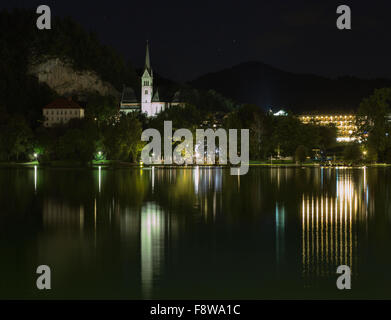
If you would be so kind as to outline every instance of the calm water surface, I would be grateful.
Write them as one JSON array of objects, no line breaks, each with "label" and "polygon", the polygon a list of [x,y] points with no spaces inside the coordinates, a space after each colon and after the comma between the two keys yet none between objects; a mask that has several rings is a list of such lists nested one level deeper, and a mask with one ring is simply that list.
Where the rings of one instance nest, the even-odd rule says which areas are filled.
[{"label": "calm water surface", "polygon": [[[115,169],[50,169],[36,168],[0,169],[0,298],[104,298],[145,299],[232,298],[391,298],[391,169],[385,168],[330,169],[310,168],[258,168],[252,167],[247,175],[240,177],[230,175],[229,170],[216,168],[182,169],[147,168]],[[35,287],[37,265],[50,265],[52,272],[52,291],[40,292]],[[336,290],[336,267],[343,263],[352,268],[352,288],[349,292]]]}]

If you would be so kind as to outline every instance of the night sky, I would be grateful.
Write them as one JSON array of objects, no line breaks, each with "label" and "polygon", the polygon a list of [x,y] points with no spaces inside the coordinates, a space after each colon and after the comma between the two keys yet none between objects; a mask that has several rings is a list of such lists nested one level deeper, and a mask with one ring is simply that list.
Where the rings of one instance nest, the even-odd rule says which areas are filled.
[{"label": "night sky", "polygon": [[[180,81],[186,81],[208,72],[215,71],[247,61],[261,61],[287,71],[302,73],[311,73],[333,77],[343,75],[356,75],[362,77],[391,77],[391,4],[389,0],[359,1],[340,1],[328,0],[296,1],[292,0],[254,1],[183,0],[179,1],[126,1],[58,0],[54,1],[44,0],[36,1],[6,0],[0,4],[0,8],[12,8],[16,7],[35,8],[42,3],[51,6],[53,15],[70,16],[90,30],[95,31],[103,43],[113,46],[137,67],[143,66],[145,43],[146,39],[150,39],[152,64],[155,71],[166,77]],[[350,5],[352,12],[352,30],[339,31],[336,27],[336,7],[342,4]]]}]

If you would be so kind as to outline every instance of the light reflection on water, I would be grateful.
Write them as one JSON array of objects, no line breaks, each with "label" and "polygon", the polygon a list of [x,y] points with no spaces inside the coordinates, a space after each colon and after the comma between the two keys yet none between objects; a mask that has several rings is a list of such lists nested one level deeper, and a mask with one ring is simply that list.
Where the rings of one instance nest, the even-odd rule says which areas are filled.
[{"label": "light reflection on water", "polygon": [[61,229],[78,229],[83,230],[85,218],[84,205],[72,206],[66,203],[59,200],[54,200],[49,198],[44,200],[43,205],[43,209],[42,213],[43,219],[43,226],[46,230]]},{"label": "light reflection on water", "polygon": [[164,245],[165,223],[164,211],[159,206],[154,203],[148,203],[142,207],[141,214],[140,247],[141,245],[141,278],[143,293],[143,297],[148,299],[152,297],[152,292],[154,279],[159,277],[160,273],[160,269],[164,255]]},{"label": "light reflection on water", "polygon": [[[391,205],[387,194],[378,190],[389,190],[389,170],[336,168],[251,168],[249,174],[243,177],[231,176],[228,170],[219,168],[167,169],[157,167],[140,169],[112,170],[99,167],[95,170],[48,170],[34,167],[29,191],[25,189],[24,171],[0,172],[0,187],[11,183],[8,194],[0,199],[4,209],[0,219],[2,225],[17,233],[20,229],[7,214],[31,216],[26,226],[31,243],[37,241],[40,261],[56,264],[56,269],[61,275],[60,286],[70,286],[66,296],[73,297],[72,287],[69,283],[76,270],[82,268],[79,281],[89,280],[88,285],[79,290],[80,297],[91,297],[92,293],[102,297],[162,298],[176,296],[174,288],[185,295],[180,298],[191,296],[184,288],[188,285],[199,287],[198,296],[211,293],[211,297],[280,297],[269,292],[276,287],[295,296],[305,295],[312,288],[322,288],[321,279],[331,279],[334,283],[337,265],[345,264],[351,266],[353,278],[368,277],[365,273],[372,268],[371,261],[365,261],[369,252],[391,266],[390,261],[383,257],[379,244],[388,244],[391,219]],[[16,196],[22,199],[16,212],[6,201]],[[22,252],[29,250],[26,242],[20,242],[18,250]],[[108,277],[105,286],[94,280]],[[0,248],[8,252],[7,242],[3,241]],[[372,243],[368,242],[368,234],[372,234]],[[26,264],[31,263],[25,254]],[[3,273],[11,270],[0,268]]]},{"label": "light reflection on water", "polygon": [[275,242],[276,246],[276,257],[277,267],[282,263],[284,259],[285,243],[285,222],[286,218],[285,214],[285,210],[284,206],[283,206],[278,203],[276,203],[275,221],[276,229],[276,238]]},{"label": "light reflection on water", "polygon": [[367,212],[365,192],[367,187],[364,182],[363,187],[359,188],[352,179],[352,174],[351,170],[339,170],[336,179],[336,194],[329,194],[327,190],[322,190],[320,194],[309,193],[303,193],[301,210],[302,230],[302,268],[304,276],[308,278],[335,275],[336,268],[340,265],[346,265],[350,266],[353,275],[358,276],[357,263],[358,248],[357,237],[358,227],[361,221],[365,223]]}]

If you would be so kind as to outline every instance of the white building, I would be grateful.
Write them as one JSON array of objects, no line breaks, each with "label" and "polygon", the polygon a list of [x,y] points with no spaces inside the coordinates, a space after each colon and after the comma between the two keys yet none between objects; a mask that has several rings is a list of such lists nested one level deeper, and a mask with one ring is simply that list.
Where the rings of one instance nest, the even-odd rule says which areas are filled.
[{"label": "white building", "polygon": [[269,110],[269,114],[275,116],[288,116],[288,114],[284,109],[280,109],[280,110],[276,112],[270,107]]},{"label": "white building", "polygon": [[309,115],[302,115],[298,117],[301,122],[305,124],[311,124],[327,126],[330,125],[334,125],[337,129],[337,142],[348,142],[357,140],[354,134],[358,131],[356,121],[356,116],[352,114],[311,114],[313,115],[307,114]]},{"label": "white building", "polygon": [[63,98],[59,98],[49,104],[43,108],[44,124],[45,127],[51,127],[58,124],[63,124],[67,122],[72,119],[80,119],[84,118],[85,114],[84,109],[75,102],[70,99]]},{"label": "white building", "polygon": [[149,50],[149,46],[147,41],[146,50],[146,54],[144,70],[141,79],[141,99],[138,100],[133,89],[129,87],[124,87],[121,100],[120,111],[126,114],[130,112],[139,111],[146,114],[150,117],[157,115],[160,112],[173,106],[184,106],[184,103],[180,101],[180,91],[176,92],[172,100],[170,101],[161,101],[158,90],[157,88],[154,92],[154,82],[153,71],[151,67]]}]

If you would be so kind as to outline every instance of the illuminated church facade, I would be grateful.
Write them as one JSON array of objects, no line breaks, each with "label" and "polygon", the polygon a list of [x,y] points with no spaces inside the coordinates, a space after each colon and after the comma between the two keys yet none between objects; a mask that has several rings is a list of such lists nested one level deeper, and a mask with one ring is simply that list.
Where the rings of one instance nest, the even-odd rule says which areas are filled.
[{"label": "illuminated church facade", "polygon": [[124,87],[121,100],[120,111],[126,114],[134,111],[145,113],[149,117],[155,116],[168,108],[176,106],[182,106],[185,104],[180,101],[180,93],[178,90],[171,101],[162,101],[160,98],[158,89],[154,90],[154,78],[150,60],[149,45],[147,41],[146,49],[145,64],[143,73],[141,79],[141,92],[140,99],[137,98],[133,89],[129,87]]}]

